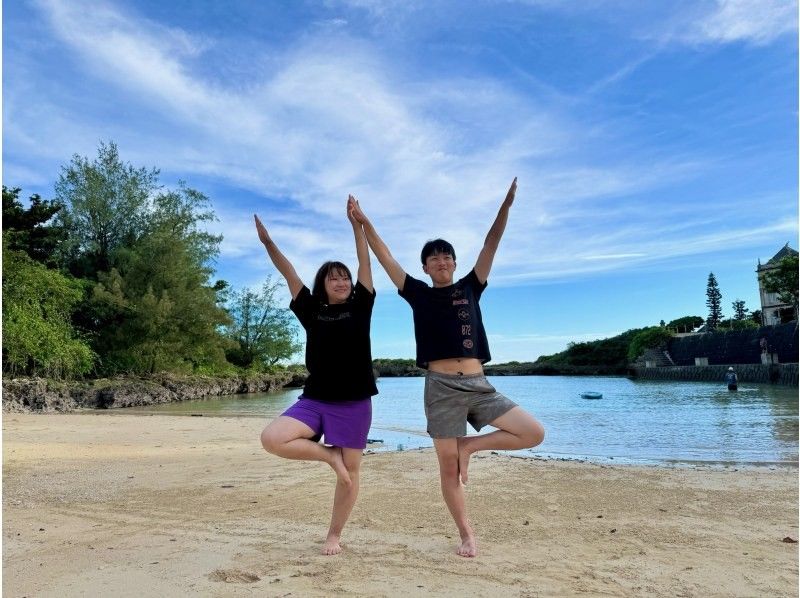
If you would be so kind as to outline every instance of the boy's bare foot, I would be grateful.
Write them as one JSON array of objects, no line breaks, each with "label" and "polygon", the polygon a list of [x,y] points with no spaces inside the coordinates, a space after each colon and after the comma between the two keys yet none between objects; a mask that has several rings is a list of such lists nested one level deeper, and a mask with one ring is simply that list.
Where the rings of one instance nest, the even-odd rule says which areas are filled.
[{"label": "boy's bare foot", "polygon": [[468,470],[471,454],[467,448],[465,439],[461,436],[458,440],[458,452],[459,474],[462,484],[466,485],[468,481]]},{"label": "boy's bare foot", "polygon": [[462,542],[457,550],[457,554],[460,556],[469,558],[477,556],[477,541],[475,537],[471,535],[462,538]]},{"label": "boy's bare foot", "polygon": [[338,479],[347,485],[352,483],[349,473],[344,463],[341,448],[337,447],[331,447],[331,460],[328,462],[336,474]]},{"label": "boy's bare foot", "polygon": [[342,548],[339,542],[339,536],[331,535],[329,534],[324,543],[322,550],[322,555],[334,555],[338,554],[342,552]]}]

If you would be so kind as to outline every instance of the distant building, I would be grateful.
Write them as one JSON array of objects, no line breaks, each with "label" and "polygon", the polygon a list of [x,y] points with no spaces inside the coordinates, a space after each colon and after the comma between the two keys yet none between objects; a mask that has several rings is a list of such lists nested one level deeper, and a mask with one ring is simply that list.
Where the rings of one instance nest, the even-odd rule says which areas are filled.
[{"label": "distant building", "polygon": [[764,288],[763,281],[763,277],[765,273],[777,268],[779,262],[785,257],[798,256],[798,252],[790,247],[788,243],[765,264],[762,265],[759,258],[757,272],[760,295],[762,317],[762,325],[776,325],[793,317],[793,306],[780,301],[777,293],[769,293]]}]

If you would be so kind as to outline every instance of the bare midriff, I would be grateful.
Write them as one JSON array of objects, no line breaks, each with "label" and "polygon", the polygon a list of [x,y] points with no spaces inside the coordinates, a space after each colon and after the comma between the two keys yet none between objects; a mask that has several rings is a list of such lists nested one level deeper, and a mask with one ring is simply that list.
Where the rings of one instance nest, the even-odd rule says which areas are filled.
[{"label": "bare midriff", "polygon": [[447,359],[437,360],[428,363],[428,370],[439,373],[451,375],[464,375],[483,374],[483,368],[480,360],[475,358],[451,358]]}]

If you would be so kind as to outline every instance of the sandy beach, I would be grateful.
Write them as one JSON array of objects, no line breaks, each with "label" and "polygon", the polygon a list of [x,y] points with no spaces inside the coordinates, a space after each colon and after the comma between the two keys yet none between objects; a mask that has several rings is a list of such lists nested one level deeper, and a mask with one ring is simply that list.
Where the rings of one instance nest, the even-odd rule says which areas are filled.
[{"label": "sandy beach", "polygon": [[3,425],[3,596],[11,596],[408,596],[798,596],[798,544],[783,541],[798,536],[798,468],[668,468],[600,465],[489,454],[473,459],[467,497],[481,552],[476,559],[462,559],[454,553],[458,536],[440,497],[435,454],[430,450],[367,454],[362,465],[362,492],[343,537],[344,553],[331,558],[319,554],[329,517],[334,477],[326,465],[283,460],[263,453],[257,438],[265,422],[255,418],[182,417],[84,413],[53,415],[4,414]]}]

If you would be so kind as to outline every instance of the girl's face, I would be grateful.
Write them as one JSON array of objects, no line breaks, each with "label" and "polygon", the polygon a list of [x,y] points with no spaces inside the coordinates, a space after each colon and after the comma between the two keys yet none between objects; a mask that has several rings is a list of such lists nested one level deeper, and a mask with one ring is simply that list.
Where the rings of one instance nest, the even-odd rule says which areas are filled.
[{"label": "girl's face", "polygon": [[328,299],[328,304],[341,304],[346,302],[351,293],[352,287],[352,283],[347,273],[341,270],[332,270],[325,279],[325,289]]}]

